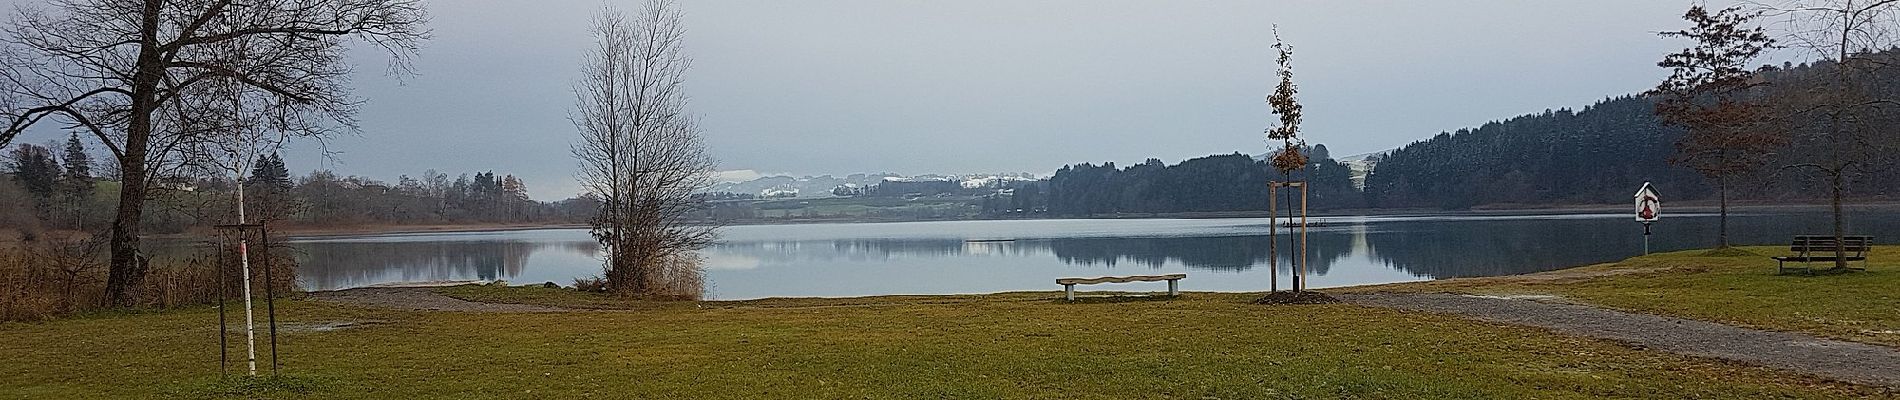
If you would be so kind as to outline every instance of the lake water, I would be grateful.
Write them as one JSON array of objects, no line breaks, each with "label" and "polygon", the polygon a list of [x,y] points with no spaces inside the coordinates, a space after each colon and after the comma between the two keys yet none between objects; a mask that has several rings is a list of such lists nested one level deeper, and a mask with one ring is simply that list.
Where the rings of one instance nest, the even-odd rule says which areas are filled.
[{"label": "lake water", "polygon": [[[734,226],[721,229],[723,242],[704,251],[711,299],[908,294],[946,294],[1058,289],[1055,278],[1143,274],[1186,273],[1183,291],[1265,291],[1269,284],[1269,222],[1265,219],[1084,219]],[[1627,214],[1582,214],[1578,215],[1327,217],[1324,227],[1309,228],[1309,287],[1314,288],[1534,272],[1618,260],[1643,253],[1642,227]],[[490,232],[375,235],[301,239],[291,242],[299,251],[301,284],[308,290],[330,290],[387,283],[459,280],[504,280],[518,284],[549,282],[570,285],[574,278],[599,274],[599,251],[584,229],[552,229]],[[1731,240],[1738,244],[1783,244],[1793,233],[1828,233],[1828,215],[1814,212],[1740,213],[1731,216]],[[1707,214],[1674,214],[1657,223],[1651,245],[1655,252],[1712,246],[1716,218]],[[1881,244],[1900,237],[1900,212],[1863,212],[1850,215],[1852,233],[1876,235]],[[1095,285],[1087,289],[1163,290],[1161,283]],[[1289,255],[1284,244],[1279,264],[1281,288],[1288,286]]]}]

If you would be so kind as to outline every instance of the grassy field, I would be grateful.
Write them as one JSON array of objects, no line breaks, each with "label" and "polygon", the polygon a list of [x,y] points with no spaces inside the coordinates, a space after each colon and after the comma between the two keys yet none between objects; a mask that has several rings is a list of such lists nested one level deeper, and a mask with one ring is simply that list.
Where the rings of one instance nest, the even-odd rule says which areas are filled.
[{"label": "grassy field", "polygon": [[[1106,298],[1072,305],[1056,301],[1057,293],[660,303],[614,303],[547,289],[464,287],[450,293],[564,304],[615,305],[633,310],[530,314],[403,312],[294,301],[282,304],[284,380],[218,380],[213,308],[135,314],[98,314],[46,322],[0,324],[0,398],[1191,398],[1857,398],[1892,394],[1752,367],[1700,360],[1523,328],[1495,325],[1436,315],[1395,312],[1347,305],[1267,306],[1247,304],[1254,295],[1195,293],[1170,301]],[[324,331],[311,325],[353,321],[357,326]]]},{"label": "grassy field", "polygon": [[1360,288],[1352,290],[1436,291],[1502,295],[1557,295],[1600,306],[1768,329],[1803,332],[1854,341],[1900,346],[1900,246],[1880,246],[1873,251],[1868,271],[1836,274],[1778,275],[1771,255],[1786,255],[1786,247],[1749,247],[1716,252],[1697,250],[1651,255],[1618,262],[1522,276],[1462,279]]}]

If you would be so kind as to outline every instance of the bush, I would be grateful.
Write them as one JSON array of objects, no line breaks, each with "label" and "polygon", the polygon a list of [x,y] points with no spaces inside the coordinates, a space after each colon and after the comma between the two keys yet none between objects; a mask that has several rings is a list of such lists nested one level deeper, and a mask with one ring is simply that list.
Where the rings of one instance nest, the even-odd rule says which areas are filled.
[{"label": "bush", "polygon": [[676,300],[700,300],[704,293],[704,271],[702,259],[696,254],[687,255],[671,257],[661,262],[655,273],[649,275],[651,280],[647,286],[651,292],[642,294],[645,297]]},{"label": "bush", "polygon": [[653,266],[641,269],[639,279],[645,279],[644,291],[638,292],[615,292],[607,279],[599,277],[579,278],[575,280],[575,289],[585,292],[612,292],[624,297],[663,300],[700,300],[704,294],[704,269],[702,259],[696,254],[689,254],[667,258]]},{"label": "bush", "polygon": [[[106,307],[103,301],[107,268],[104,236],[69,235],[23,243],[17,247],[0,249],[0,321],[26,321],[43,320]],[[218,265],[221,258],[214,250],[206,254],[187,255],[162,261],[146,261],[152,264],[146,278],[132,295],[138,307],[165,308],[216,303],[220,293]],[[275,244],[271,247],[272,288],[280,296],[295,292],[295,262],[285,247]],[[239,300],[242,292],[242,276],[233,251],[222,259],[225,264],[222,290],[227,300]],[[265,272],[260,268],[252,268],[253,283],[264,283]],[[255,294],[261,296],[266,292],[258,289]]]},{"label": "bush", "polygon": [[574,289],[585,292],[606,292],[608,288],[607,282],[604,278],[596,277],[575,278]]}]

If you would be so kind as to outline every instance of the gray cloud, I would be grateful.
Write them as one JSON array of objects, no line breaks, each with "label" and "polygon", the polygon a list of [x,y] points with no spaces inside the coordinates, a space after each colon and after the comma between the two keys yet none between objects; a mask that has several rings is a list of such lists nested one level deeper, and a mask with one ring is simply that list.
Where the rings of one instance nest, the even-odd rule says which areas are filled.
[{"label": "gray cloud", "polygon": [[[1547,108],[1580,107],[1601,98],[1644,90],[1665,74],[1653,62],[1683,44],[1658,39],[1653,32],[1676,27],[1688,1],[1621,0],[1580,2],[1470,1],[1194,1],[686,1],[689,52],[697,59],[688,84],[721,169],[806,173],[1049,172],[1063,163],[1163,159],[1171,162],[1207,154],[1266,150],[1260,133],[1271,117],[1263,100],[1271,86],[1270,24],[1277,23],[1296,50],[1296,75],[1306,107],[1308,141],[1327,144],[1337,156],[1389,148],[1441,132]],[[591,44],[585,24],[600,3],[590,0],[456,0],[431,3],[435,35],[416,66],[421,75],[399,81],[384,74],[382,59],[373,52],[359,51],[358,93],[368,100],[362,113],[364,135],[330,141],[339,161],[319,161],[311,143],[299,144],[289,157],[294,171],[321,168],[388,179],[433,168],[447,172],[493,170],[521,175],[539,199],[559,199],[576,193],[568,147],[575,135],[566,118],[580,54]],[[40,143],[57,135],[40,131],[26,140]]]}]

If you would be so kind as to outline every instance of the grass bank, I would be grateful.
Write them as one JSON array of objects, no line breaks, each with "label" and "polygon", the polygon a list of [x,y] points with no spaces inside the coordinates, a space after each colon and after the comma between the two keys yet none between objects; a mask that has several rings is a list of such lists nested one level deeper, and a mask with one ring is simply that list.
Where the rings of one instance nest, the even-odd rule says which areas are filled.
[{"label": "grass bank", "polygon": [[582,398],[1586,398],[1857,398],[1892,394],[1773,371],[1628,348],[1616,344],[1430,314],[1397,312],[1348,305],[1264,306],[1246,304],[1256,295],[1189,293],[1176,300],[1102,299],[1076,304],[1057,302],[1058,293],[765,300],[734,302],[621,303],[540,288],[461,287],[447,290],[459,296],[622,308],[630,310],[527,314],[390,311],[306,301],[283,302],[282,360],[291,379],[235,383],[218,381],[213,308],[197,308],[142,314],[98,314],[37,323],[0,323],[0,397],[15,398]]},{"label": "grass bank", "polygon": [[1494,295],[1553,295],[1606,307],[1767,329],[1800,332],[1853,341],[1900,346],[1900,246],[1877,246],[1871,254],[1868,271],[1836,274],[1798,275],[1776,275],[1775,261],[1767,257],[1789,253],[1784,246],[1738,248],[1719,252],[1697,250],[1656,254],[1617,262],[1528,275],[1461,279],[1356,288],[1350,290],[1449,292]]}]

